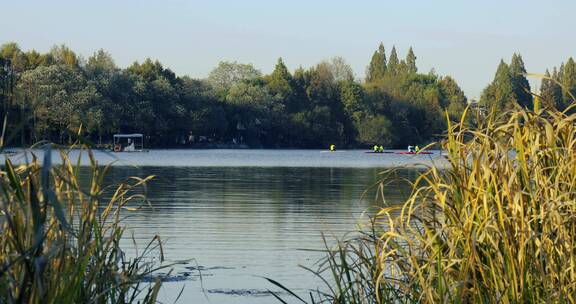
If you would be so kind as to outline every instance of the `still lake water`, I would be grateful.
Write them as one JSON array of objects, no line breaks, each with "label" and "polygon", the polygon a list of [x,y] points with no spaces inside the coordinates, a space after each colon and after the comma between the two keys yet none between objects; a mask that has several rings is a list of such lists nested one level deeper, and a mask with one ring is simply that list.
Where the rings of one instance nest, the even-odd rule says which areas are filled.
[{"label": "still lake water", "polygon": [[[175,266],[172,276],[173,280],[165,283],[160,295],[160,301],[171,304],[184,286],[179,303],[278,303],[265,290],[279,290],[261,277],[269,277],[305,296],[310,289],[322,288],[321,281],[298,265],[315,268],[315,264],[324,254],[312,250],[323,250],[321,232],[341,238],[364,223],[376,204],[373,191],[364,192],[377,182],[382,168],[406,166],[411,167],[398,171],[402,178],[414,179],[417,174],[415,164],[443,165],[439,152],[429,155],[371,154],[361,151],[347,151],[329,152],[310,150],[153,150],[143,153],[94,153],[100,165],[115,162],[106,183],[117,182],[131,176],[157,176],[148,186],[148,197],[153,207],[131,212],[126,220],[125,246],[132,247],[131,234],[142,247],[158,233],[164,242],[164,253],[168,261],[195,259],[188,264]],[[400,203],[410,193],[407,185],[399,183],[386,187],[385,192],[389,204]],[[22,155],[10,157],[16,161],[25,161]],[[71,151],[71,157],[77,157],[78,151]],[[198,267],[202,276],[200,281]]]}]

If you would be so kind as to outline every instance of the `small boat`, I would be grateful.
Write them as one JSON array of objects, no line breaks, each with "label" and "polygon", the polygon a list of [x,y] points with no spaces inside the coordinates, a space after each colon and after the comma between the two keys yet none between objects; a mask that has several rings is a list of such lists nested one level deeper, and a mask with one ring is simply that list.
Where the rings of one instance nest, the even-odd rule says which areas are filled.
[{"label": "small boat", "polygon": [[365,151],[365,153],[374,154],[392,154],[395,152],[391,151],[376,152],[374,151]]},{"label": "small boat", "polygon": [[113,137],[113,152],[144,152],[143,138],[143,134],[114,134]]},{"label": "small boat", "polygon": [[404,151],[406,152],[395,152],[395,154],[410,155],[427,154],[433,154],[433,152],[428,152],[424,151],[420,152],[410,152]]}]

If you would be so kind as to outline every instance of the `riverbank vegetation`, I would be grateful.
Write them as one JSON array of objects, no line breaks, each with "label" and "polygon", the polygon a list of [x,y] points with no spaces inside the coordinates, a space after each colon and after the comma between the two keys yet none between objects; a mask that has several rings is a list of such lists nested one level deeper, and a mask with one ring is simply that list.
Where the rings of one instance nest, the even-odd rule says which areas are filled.
[{"label": "riverbank vegetation", "polygon": [[518,108],[505,112],[493,112],[476,127],[470,127],[464,118],[457,124],[449,124],[446,139],[441,143],[447,154],[449,166],[445,171],[433,167],[421,174],[413,184],[413,192],[404,204],[397,206],[386,206],[386,187],[380,188],[382,195],[378,198],[384,205],[373,221],[373,226],[361,231],[361,236],[342,241],[328,252],[328,256],[316,273],[325,278],[328,285],[324,293],[311,294],[312,302],[349,303],[576,303],[576,160],[576,116],[569,107],[560,112],[551,106],[552,102],[534,100],[534,111]]},{"label": "riverbank vegetation", "polygon": [[[409,144],[424,144],[438,139],[447,127],[443,114],[447,110],[452,120],[457,120],[468,103],[467,98],[454,79],[449,76],[438,76],[433,71],[422,73],[418,71],[415,52],[410,48],[402,60],[394,46],[388,54],[381,43],[367,65],[365,79],[359,80],[344,59],[338,57],[323,61],[309,68],[293,67],[292,73],[280,58],[271,74],[264,74],[250,64],[222,61],[204,80],[177,75],[159,62],[149,59],[119,69],[109,53],[101,49],[85,60],[64,45],[54,47],[44,55],[34,50],[23,51],[13,42],[0,47],[0,88],[1,118],[7,115],[11,134],[7,144],[24,146],[43,140],[59,143],[69,143],[71,136],[82,124],[85,138],[96,144],[110,143],[113,133],[143,133],[150,147],[237,145],[256,147],[286,147],[317,148],[335,144],[339,147],[366,147],[374,144],[403,148]],[[510,64],[501,62],[493,82],[486,89],[479,103],[485,107],[509,108],[516,104],[530,106],[531,100],[522,57],[515,53]],[[570,60],[551,74],[571,91],[576,91],[574,60]],[[542,86],[543,95],[554,96],[553,100],[560,105],[566,103],[566,95],[552,83]]]},{"label": "riverbank vegetation", "polygon": [[140,190],[149,178],[142,179],[132,178],[112,188],[103,186],[103,180],[110,167],[98,167],[90,152],[89,184],[81,183],[79,179],[80,167],[62,151],[60,164],[52,165],[51,154],[47,148],[43,162],[35,158],[28,163],[16,166],[7,160],[0,172],[1,199],[0,204],[0,303],[156,303],[156,297],[161,285],[160,279],[150,279],[150,274],[159,269],[166,267],[158,264],[163,260],[159,236],[154,239],[135,256],[129,256],[119,244],[124,230],[121,221],[125,209],[134,208],[143,203],[145,197]]}]

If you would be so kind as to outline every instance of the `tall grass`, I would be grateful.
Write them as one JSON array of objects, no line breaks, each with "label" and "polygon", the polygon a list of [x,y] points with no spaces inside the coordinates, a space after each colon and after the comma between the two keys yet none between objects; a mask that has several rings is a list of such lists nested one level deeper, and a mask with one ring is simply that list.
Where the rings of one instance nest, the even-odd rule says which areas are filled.
[{"label": "tall grass", "polygon": [[80,160],[71,160],[65,151],[60,151],[60,164],[52,165],[51,151],[47,148],[42,162],[34,156],[28,164],[16,165],[7,159],[0,173],[0,303],[134,303],[154,303],[161,284],[159,279],[152,283],[144,283],[143,278],[159,268],[149,257],[162,244],[157,236],[138,257],[128,258],[120,246],[120,240],[124,231],[121,222],[122,211],[143,201],[145,197],[134,190],[143,186],[151,177],[142,179],[132,178],[110,189],[103,187],[104,178],[111,167],[99,167],[91,152],[87,151],[90,162],[88,183],[80,181]]},{"label": "tall grass", "polygon": [[360,237],[341,242],[329,251],[325,266],[317,272],[328,283],[327,292],[310,295],[310,302],[354,303],[576,303],[576,115],[551,109],[543,110],[536,106],[535,112],[523,109],[517,109],[507,113],[493,114],[479,121],[479,127],[469,128],[463,118],[459,123],[451,124],[442,145],[447,154],[448,167],[441,169],[431,167],[420,175],[414,183],[413,192],[403,205],[383,207],[375,218],[372,230]]}]

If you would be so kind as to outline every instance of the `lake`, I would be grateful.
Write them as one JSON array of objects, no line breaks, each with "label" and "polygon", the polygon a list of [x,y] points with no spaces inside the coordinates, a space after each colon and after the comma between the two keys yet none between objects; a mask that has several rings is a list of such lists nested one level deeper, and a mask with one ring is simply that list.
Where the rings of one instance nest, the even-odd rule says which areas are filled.
[{"label": "lake", "polygon": [[[164,253],[168,261],[194,259],[186,265],[177,265],[171,275],[172,281],[164,283],[159,299],[165,303],[173,303],[184,285],[180,303],[277,303],[265,290],[279,290],[262,277],[269,277],[305,296],[310,289],[322,287],[321,281],[299,265],[313,268],[323,254],[314,250],[323,250],[322,231],[333,241],[333,236],[341,238],[366,222],[366,215],[374,211],[374,191],[365,191],[378,182],[382,168],[407,166],[397,172],[402,177],[413,180],[417,176],[416,165],[440,165],[444,163],[438,151],[431,155],[372,154],[362,151],[348,151],[328,152],[313,150],[153,150],[142,153],[120,153],[94,152],[99,164],[115,163],[106,182],[111,183],[133,176],[157,176],[148,186],[148,196],[152,206],[128,213],[125,245],[132,248],[131,234],[141,247],[159,233],[164,243]],[[389,204],[397,204],[407,197],[410,189],[406,184],[397,183],[387,187],[385,191]],[[26,160],[22,154],[10,157],[17,162]],[[71,151],[71,157],[78,157],[78,151]],[[34,151],[41,156],[42,151]]]}]

